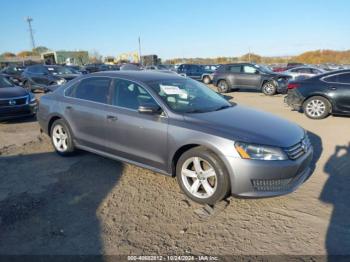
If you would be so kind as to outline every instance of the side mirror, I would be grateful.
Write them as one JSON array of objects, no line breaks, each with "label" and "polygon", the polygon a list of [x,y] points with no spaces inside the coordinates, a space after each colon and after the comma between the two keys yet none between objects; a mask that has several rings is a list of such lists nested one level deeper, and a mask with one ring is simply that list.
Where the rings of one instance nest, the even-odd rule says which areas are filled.
[{"label": "side mirror", "polygon": [[261,73],[257,70],[256,69],[255,74],[259,75],[257,74],[259,74]]},{"label": "side mirror", "polygon": [[159,114],[161,112],[161,108],[157,105],[153,104],[149,104],[147,105],[141,105],[138,107],[138,111],[139,113],[148,114]]}]

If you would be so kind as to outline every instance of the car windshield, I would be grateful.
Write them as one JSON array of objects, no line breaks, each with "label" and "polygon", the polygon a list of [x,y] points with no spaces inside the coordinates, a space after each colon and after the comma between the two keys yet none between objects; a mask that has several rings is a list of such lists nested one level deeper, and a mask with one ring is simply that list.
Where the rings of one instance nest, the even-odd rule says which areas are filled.
[{"label": "car windshield", "polygon": [[259,69],[261,72],[266,73],[271,73],[272,72],[267,66],[261,65],[255,65],[255,67]]},{"label": "car windshield", "polygon": [[47,68],[49,72],[55,75],[57,74],[59,75],[70,74],[74,74],[74,69],[73,69],[66,67],[57,66],[53,67],[49,67]]},{"label": "car windshield", "polygon": [[224,109],[232,106],[229,102],[220,95],[215,92],[206,86],[194,80],[183,78],[185,79],[167,80],[162,80],[149,82],[148,84],[161,98],[172,110],[178,113],[201,113],[215,111]]},{"label": "car windshield", "polygon": [[11,82],[11,81],[6,78],[7,77],[0,76],[0,88],[1,88],[13,87],[14,86]]}]

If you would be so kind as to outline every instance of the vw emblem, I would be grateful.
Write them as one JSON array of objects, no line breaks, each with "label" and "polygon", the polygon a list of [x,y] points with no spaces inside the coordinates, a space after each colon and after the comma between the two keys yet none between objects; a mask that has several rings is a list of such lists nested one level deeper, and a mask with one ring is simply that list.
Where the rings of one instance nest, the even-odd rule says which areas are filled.
[{"label": "vw emblem", "polygon": [[9,105],[14,106],[12,105],[16,105],[16,100],[10,100],[9,103]]}]

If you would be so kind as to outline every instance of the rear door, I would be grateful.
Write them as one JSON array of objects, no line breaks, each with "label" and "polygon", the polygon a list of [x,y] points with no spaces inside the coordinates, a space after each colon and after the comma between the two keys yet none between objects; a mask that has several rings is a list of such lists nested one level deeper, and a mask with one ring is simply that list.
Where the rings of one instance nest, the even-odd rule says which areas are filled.
[{"label": "rear door", "polygon": [[340,73],[325,78],[323,79],[327,84],[329,96],[332,97],[337,110],[342,111],[340,112],[350,113],[350,73]]},{"label": "rear door", "polygon": [[107,142],[106,139],[106,125],[110,107],[110,92],[111,78],[105,77],[90,77],[82,80],[73,85],[65,92],[64,115],[70,126],[73,132],[74,139],[78,141],[79,144],[96,150],[105,151]]},{"label": "rear door", "polygon": [[139,163],[155,167],[161,170],[167,170],[167,162],[168,148],[167,142],[168,120],[165,114],[144,114],[138,112],[138,106],[148,104],[157,104],[153,97],[149,94],[145,88],[138,84],[128,80],[120,79],[115,79],[113,84],[112,99],[112,106],[109,113],[111,118],[107,123],[106,136],[108,141],[107,148],[108,152]]},{"label": "rear door", "polygon": [[242,77],[241,69],[242,71],[241,65],[227,65],[225,69],[225,77],[229,84],[231,88],[237,88],[241,87],[242,81],[241,75]]}]

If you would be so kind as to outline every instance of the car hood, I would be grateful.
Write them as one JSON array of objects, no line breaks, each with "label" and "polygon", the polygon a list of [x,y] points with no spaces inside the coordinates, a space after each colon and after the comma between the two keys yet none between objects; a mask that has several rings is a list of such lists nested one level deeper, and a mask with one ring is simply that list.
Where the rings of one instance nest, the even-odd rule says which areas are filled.
[{"label": "car hood", "polygon": [[240,105],[236,105],[230,108],[218,111],[205,113],[191,114],[185,114],[185,120],[200,126],[204,129],[210,130],[209,132],[213,134],[220,135],[233,140],[243,142],[280,147],[289,147],[299,142],[305,136],[305,131],[297,125],[293,123],[268,113],[254,110]]},{"label": "car hood", "polygon": [[17,97],[24,96],[28,95],[28,92],[24,88],[15,86],[17,87],[14,87],[0,88],[0,99],[4,99]]}]

